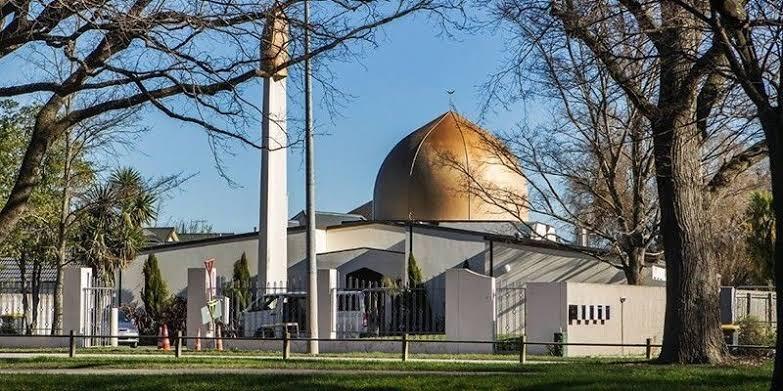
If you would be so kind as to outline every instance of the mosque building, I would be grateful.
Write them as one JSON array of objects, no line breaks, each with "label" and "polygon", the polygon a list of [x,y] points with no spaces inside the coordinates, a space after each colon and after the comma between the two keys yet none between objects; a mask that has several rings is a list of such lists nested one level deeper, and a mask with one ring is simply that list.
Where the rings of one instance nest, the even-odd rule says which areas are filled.
[{"label": "mosque building", "polygon": [[[317,212],[316,217],[316,243],[318,269],[336,269],[339,275],[338,284],[344,285],[350,278],[376,282],[386,278],[405,284],[408,258],[415,257],[425,283],[437,285],[450,268],[468,268],[475,272],[495,277],[501,285],[559,281],[625,284],[622,271],[591,256],[597,250],[566,243],[556,235],[554,228],[545,224],[528,221],[528,212],[524,205],[526,182],[519,168],[508,157],[502,143],[492,135],[456,113],[449,111],[436,117],[411,133],[392,148],[379,169],[375,182],[372,200],[347,212]],[[124,302],[138,298],[143,287],[142,260],[154,252],[172,293],[181,293],[187,285],[187,268],[203,267],[203,260],[212,258],[219,277],[230,279],[234,262],[245,253],[253,276],[266,266],[264,261],[259,262],[259,244],[264,232],[253,232],[197,238],[186,241],[176,241],[169,230],[163,230],[166,236],[143,250],[136,261],[123,271]],[[306,216],[303,211],[288,221],[286,232],[287,281],[266,280],[267,284],[298,285],[306,280],[307,269],[305,244]]]}]

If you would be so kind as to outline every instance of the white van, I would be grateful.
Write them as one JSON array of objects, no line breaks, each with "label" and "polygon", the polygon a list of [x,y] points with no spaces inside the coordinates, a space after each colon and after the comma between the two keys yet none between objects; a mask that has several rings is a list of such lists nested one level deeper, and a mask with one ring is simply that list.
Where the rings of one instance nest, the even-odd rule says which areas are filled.
[{"label": "white van", "polygon": [[365,295],[364,291],[337,291],[337,304],[336,333],[338,338],[358,338],[366,334],[368,330],[368,315],[366,310]]},{"label": "white van", "polygon": [[301,332],[306,331],[306,292],[288,292],[286,293],[266,294],[252,303],[241,315],[242,330],[244,336],[253,336],[269,338],[282,338],[284,331],[288,330],[292,337],[299,337]]}]

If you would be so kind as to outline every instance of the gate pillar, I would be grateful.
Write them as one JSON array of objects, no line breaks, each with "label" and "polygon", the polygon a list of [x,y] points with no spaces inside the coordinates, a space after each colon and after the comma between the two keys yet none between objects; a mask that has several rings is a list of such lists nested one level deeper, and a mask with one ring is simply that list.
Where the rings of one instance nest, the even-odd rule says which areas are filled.
[{"label": "gate pillar", "polygon": [[[445,312],[446,322],[445,326],[447,339],[461,341],[479,340],[484,341],[494,340],[496,328],[496,311],[495,278],[479,274],[467,269],[458,268],[446,270],[446,301]],[[493,353],[493,344],[486,343],[462,344],[457,343],[456,347],[459,353]]]},{"label": "gate pillar", "polygon": [[[65,268],[63,275],[63,283],[62,322],[63,328],[60,334],[66,334],[73,330],[75,334],[84,334],[88,331],[87,327],[86,300],[86,295],[85,288],[90,288],[92,281],[92,270],[89,268]],[[88,341],[83,338],[80,342],[82,345]]]},{"label": "gate pillar", "polygon": [[336,338],[336,330],[337,300],[336,296],[337,290],[337,269],[322,269],[317,271],[318,285],[317,284],[318,306],[318,315],[319,337],[324,338],[332,339]]},{"label": "gate pillar", "polygon": [[[199,336],[211,338],[213,334],[211,327],[211,322],[203,322],[207,319],[202,319],[202,309],[206,306],[209,299],[214,297],[216,288],[216,275],[214,267],[211,274],[207,272],[206,268],[189,268],[187,278],[187,305],[186,328],[186,336],[191,337]],[[189,349],[195,349],[196,339],[188,338],[187,345]],[[209,341],[206,345],[202,344],[204,346],[212,346],[212,341]]]}]

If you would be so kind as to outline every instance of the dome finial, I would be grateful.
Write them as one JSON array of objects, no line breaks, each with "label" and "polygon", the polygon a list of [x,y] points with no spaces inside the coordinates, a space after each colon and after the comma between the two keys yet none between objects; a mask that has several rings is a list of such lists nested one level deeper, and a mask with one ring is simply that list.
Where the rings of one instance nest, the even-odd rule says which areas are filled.
[{"label": "dome finial", "polygon": [[453,96],[456,90],[452,89],[447,89],[446,92],[448,94],[449,110],[450,111],[454,111],[454,107]]}]

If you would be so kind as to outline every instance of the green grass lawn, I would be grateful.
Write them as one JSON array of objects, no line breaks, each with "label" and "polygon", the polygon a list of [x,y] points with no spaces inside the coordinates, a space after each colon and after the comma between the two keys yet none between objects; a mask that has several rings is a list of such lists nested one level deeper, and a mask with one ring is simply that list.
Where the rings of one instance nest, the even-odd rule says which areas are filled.
[{"label": "green grass lawn", "polygon": [[[255,360],[246,358],[224,359],[204,357],[175,360],[162,357],[135,358],[121,358],[46,358],[2,360],[0,364],[1,369],[74,368],[179,368],[183,367],[232,368],[292,368],[358,370],[354,373],[332,373],[297,375],[290,374],[274,375],[253,374],[207,375],[120,375],[0,374],[0,385],[3,390],[71,390],[94,389],[119,390],[227,390],[236,391],[245,389],[294,390],[315,389],[357,390],[361,389],[414,390],[446,389],[454,391],[468,389],[591,390],[767,390],[771,371],[771,362],[766,362],[759,365],[701,366],[666,366],[635,362],[623,362],[607,360],[576,360],[567,363],[526,365],[493,363],[377,362],[360,361],[268,360]],[[358,372],[360,370],[374,370],[487,372],[507,372],[502,374],[464,375],[399,374]]]}]

